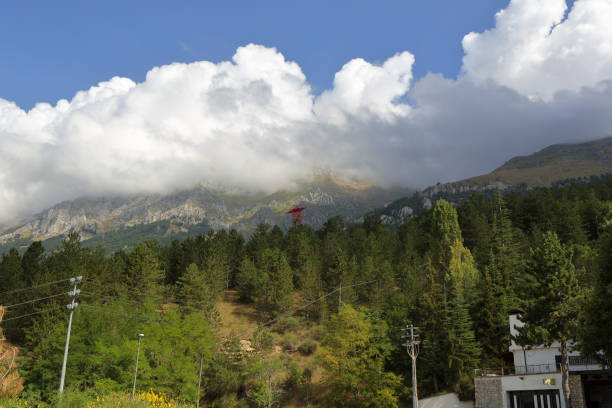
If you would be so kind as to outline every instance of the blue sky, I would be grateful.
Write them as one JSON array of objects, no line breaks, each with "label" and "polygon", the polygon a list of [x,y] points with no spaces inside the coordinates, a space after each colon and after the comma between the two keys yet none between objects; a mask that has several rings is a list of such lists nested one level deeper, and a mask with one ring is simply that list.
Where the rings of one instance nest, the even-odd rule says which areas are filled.
[{"label": "blue sky", "polygon": [[407,50],[416,55],[415,76],[420,77],[428,72],[439,72],[448,77],[455,77],[460,67],[462,55],[461,38],[470,31],[482,31],[494,25],[494,13],[507,6],[508,0],[384,0],[323,0],[297,1],[287,0],[253,1],[121,1],[111,0],[94,2],[78,0],[42,1],[21,0],[0,2],[0,98],[14,101],[23,108],[29,109],[36,101],[54,102],[61,98],[69,98],[76,92],[117,75],[142,81],[149,68],[177,61],[184,62],[199,60],[220,61],[230,59],[238,46],[253,43],[277,47],[288,60],[296,61],[302,68],[316,93],[330,86],[335,72],[352,58],[361,57],[374,62],[384,61],[396,52]]},{"label": "blue sky", "polygon": [[[237,191],[270,192],[292,187],[296,181],[310,178],[314,169],[328,168],[340,177],[367,181],[383,186],[402,185],[416,188],[488,173],[516,155],[527,155],[551,144],[579,142],[610,136],[612,125],[612,0],[405,0],[261,1],[212,3],[183,1],[0,1],[0,226],[63,201],[85,196],[163,193],[190,188],[201,182]],[[213,63],[170,64],[205,60]]]}]

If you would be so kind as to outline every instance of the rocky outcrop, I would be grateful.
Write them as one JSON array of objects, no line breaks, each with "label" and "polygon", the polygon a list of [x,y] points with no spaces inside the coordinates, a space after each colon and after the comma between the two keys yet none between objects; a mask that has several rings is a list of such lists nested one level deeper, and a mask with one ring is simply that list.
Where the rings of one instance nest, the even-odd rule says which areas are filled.
[{"label": "rocky outcrop", "polygon": [[166,195],[149,195],[121,197],[105,197],[83,198],[58,204],[48,209],[17,226],[0,232],[0,244],[19,239],[41,240],[64,235],[73,231],[78,233],[85,239],[124,228],[168,221],[177,227],[172,230],[188,230],[190,226],[205,222],[209,227],[217,229],[232,228],[248,233],[261,223],[275,224],[286,227],[291,225],[290,219],[285,213],[293,205],[300,204],[308,207],[305,216],[305,222],[319,228],[330,216],[341,215],[348,221],[353,221],[377,207],[406,193],[406,190],[386,190],[372,186],[365,188],[361,185],[343,184],[328,177],[300,185],[296,191],[282,191],[271,194],[250,194],[224,191],[201,185],[193,189]]},{"label": "rocky outcrop", "polygon": [[507,184],[499,181],[497,182],[482,184],[471,184],[464,182],[438,184],[423,190],[422,194],[427,197],[430,198],[438,196],[442,194],[460,194],[482,192],[496,190],[505,190],[511,187]]},{"label": "rocky outcrop", "polygon": [[397,210],[393,210],[390,215],[385,214],[381,215],[380,219],[382,223],[388,225],[401,224],[411,218],[414,214],[414,210],[409,206],[405,206]]}]

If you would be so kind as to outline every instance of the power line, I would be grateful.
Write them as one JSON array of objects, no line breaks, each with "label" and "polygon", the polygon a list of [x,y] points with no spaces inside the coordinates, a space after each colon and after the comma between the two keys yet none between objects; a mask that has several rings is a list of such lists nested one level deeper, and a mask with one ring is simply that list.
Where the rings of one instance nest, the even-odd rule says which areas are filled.
[{"label": "power line", "polygon": [[326,294],[298,308],[294,309],[279,316],[260,325],[260,327],[264,327],[271,324],[280,319],[284,317],[290,316],[299,311],[305,309],[313,304],[322,300],[327,297],[328,297],[337,292],[343,288],[348,288],[360,286],[373,283],[379,280],[370,280],[372,281],[362,282],[356,284],[345,286],[341,286]]},{"label": "power line", "polygon": [[69,294],[65,292],[63,293],[57,294],[41,298],[31,300],[11,305],[5,306],[3,307],[6,309],[14,307],[32,303],[61,296],[63,296]]},{"label": "power line", "polygon": [[44,313],[44,311],[37,311],[39,312],[35,312],[27,314],[14,317],[6,319],[3,319],[1,322],[0,320],[0,324],[8,321],[15,320],[26,317],[39,314]]},{"label": "power line", "polygon": [[1,296],[9,294],[17,293],[29,290],[35,289],[41,287],[47,286],[71,280],[68,278],[64,279],[35,285],[25,288],[16,289],[4,292],[1,292],[0,295]]}]

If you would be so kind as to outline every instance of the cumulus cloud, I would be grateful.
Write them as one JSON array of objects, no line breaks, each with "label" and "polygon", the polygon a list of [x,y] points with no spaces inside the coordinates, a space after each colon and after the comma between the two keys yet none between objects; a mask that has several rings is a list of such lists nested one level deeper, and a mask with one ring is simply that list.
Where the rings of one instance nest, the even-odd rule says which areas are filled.
[{"label": "cumulus cloud", "polygon": [[550,100],[556,92],[564,90],[578,91],[583,86],[596,86],[599,82],[610,79],[612,72],[612,3],[608,0],[578,0],[568,12],[566,0],[512,0],[507,8],[496,14],[496,27],[483,33],[470,33],[463,38],[463,46],[466,52],[463,69],[466,76],[478,82],[491,80],[529,96]]},{"label": "cumulus cloud", "polygon": [[608,0],[577,0],[567,14],[564,0],[513,0],[496,17],[496,26],[481,34],[468,34],[464,40],[465,55],[463,69],[457,79],[431,74],[415,82],[411,73],[415,57],[404,51],[377,65],[358,58],[347,62],[335,76],[333,87],[316,96],[298,64],[286,60],[278,50],[253,44],[238,48],[231,62],[174,64],[153,68],[141,84],[118,76],[53,105],[42,103],[27,112],[8,100],[0,100],[0,223],[6,224],[61,201],[82,196],[172,192],[201,182],[251,191],[269,191],[290,187],[298,180],[310,177],[313,167],[328,167],[343,176],[369,180],[385,185],[397,184],[421,187],[437,181],[450,181],[490,171],[511,156],[528,153],[552,143],[581,141],[612,135],[612,56],[611,5]]},{"label": "cumulus cloud", "polygon": [[356,116],[369,119],[380,119],[386,121],[393,121],[396,117],[405,115],[409,110],[409,106],[398,102],[401,97],[407,93],[412,79],[412,67],[415,60],[413,55],[408,52],[402,52],[390,58],[380,66],[374,65],[360,58],[352,60],[346,64],[342,68],[335,76],[333,89],[322,93],[317,99],[314,106],[314,110],[318,118],[323,121],[341,125]]}]

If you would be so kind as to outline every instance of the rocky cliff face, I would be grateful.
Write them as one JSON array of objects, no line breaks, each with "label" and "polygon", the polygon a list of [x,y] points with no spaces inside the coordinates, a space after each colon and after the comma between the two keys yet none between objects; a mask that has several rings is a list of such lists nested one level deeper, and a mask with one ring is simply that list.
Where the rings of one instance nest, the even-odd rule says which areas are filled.
[{"label": "rocky cliff face", "polygon": [[442,198],[453,203],[457,203],[465,199],[474,193],[491,193],[497,190],[501,191],[510,190],[528,190],[532,188],[559,183],[587,180],[591,177],[612,174],[612,137],[579,144],[572,144],[552,145],[531,155],[512,158],[491,173],[459,181],[449,183],[437,184],[411,196],[401,198],[372,213],[379,216],[382,222],[389,225],[398,225],[430,208],[436,200]]},{"label": "rocky cliff face", "polygon": [[153,224],[162,221],[168,221],[182,231],[188,230],[190,226],[205,223],[212,229],[233,228],[246,233],[251,232],[260,222],[288,227],[292,224],[286,212],[292,205],[304,205],[308,207],[305,213],[305,222],[318,228],[331,216],[340,215],[349,221],[357,219],[364,214],[406,193],[406,189],[390,190],[362,184],[350,183],[330,177],[319,177],[312,182],[302,184],[294,191],[282,191],[271,194],[252,195],[229,193],[203,186],[167,195],[152,195],[125,197],[107,197],[83,198],[58,204],[16,226],[0,231],[0,244],[18,240],[43,240],[64,235],[72,231],[77,232],[86,240],[106,233],[139,225]]}]

